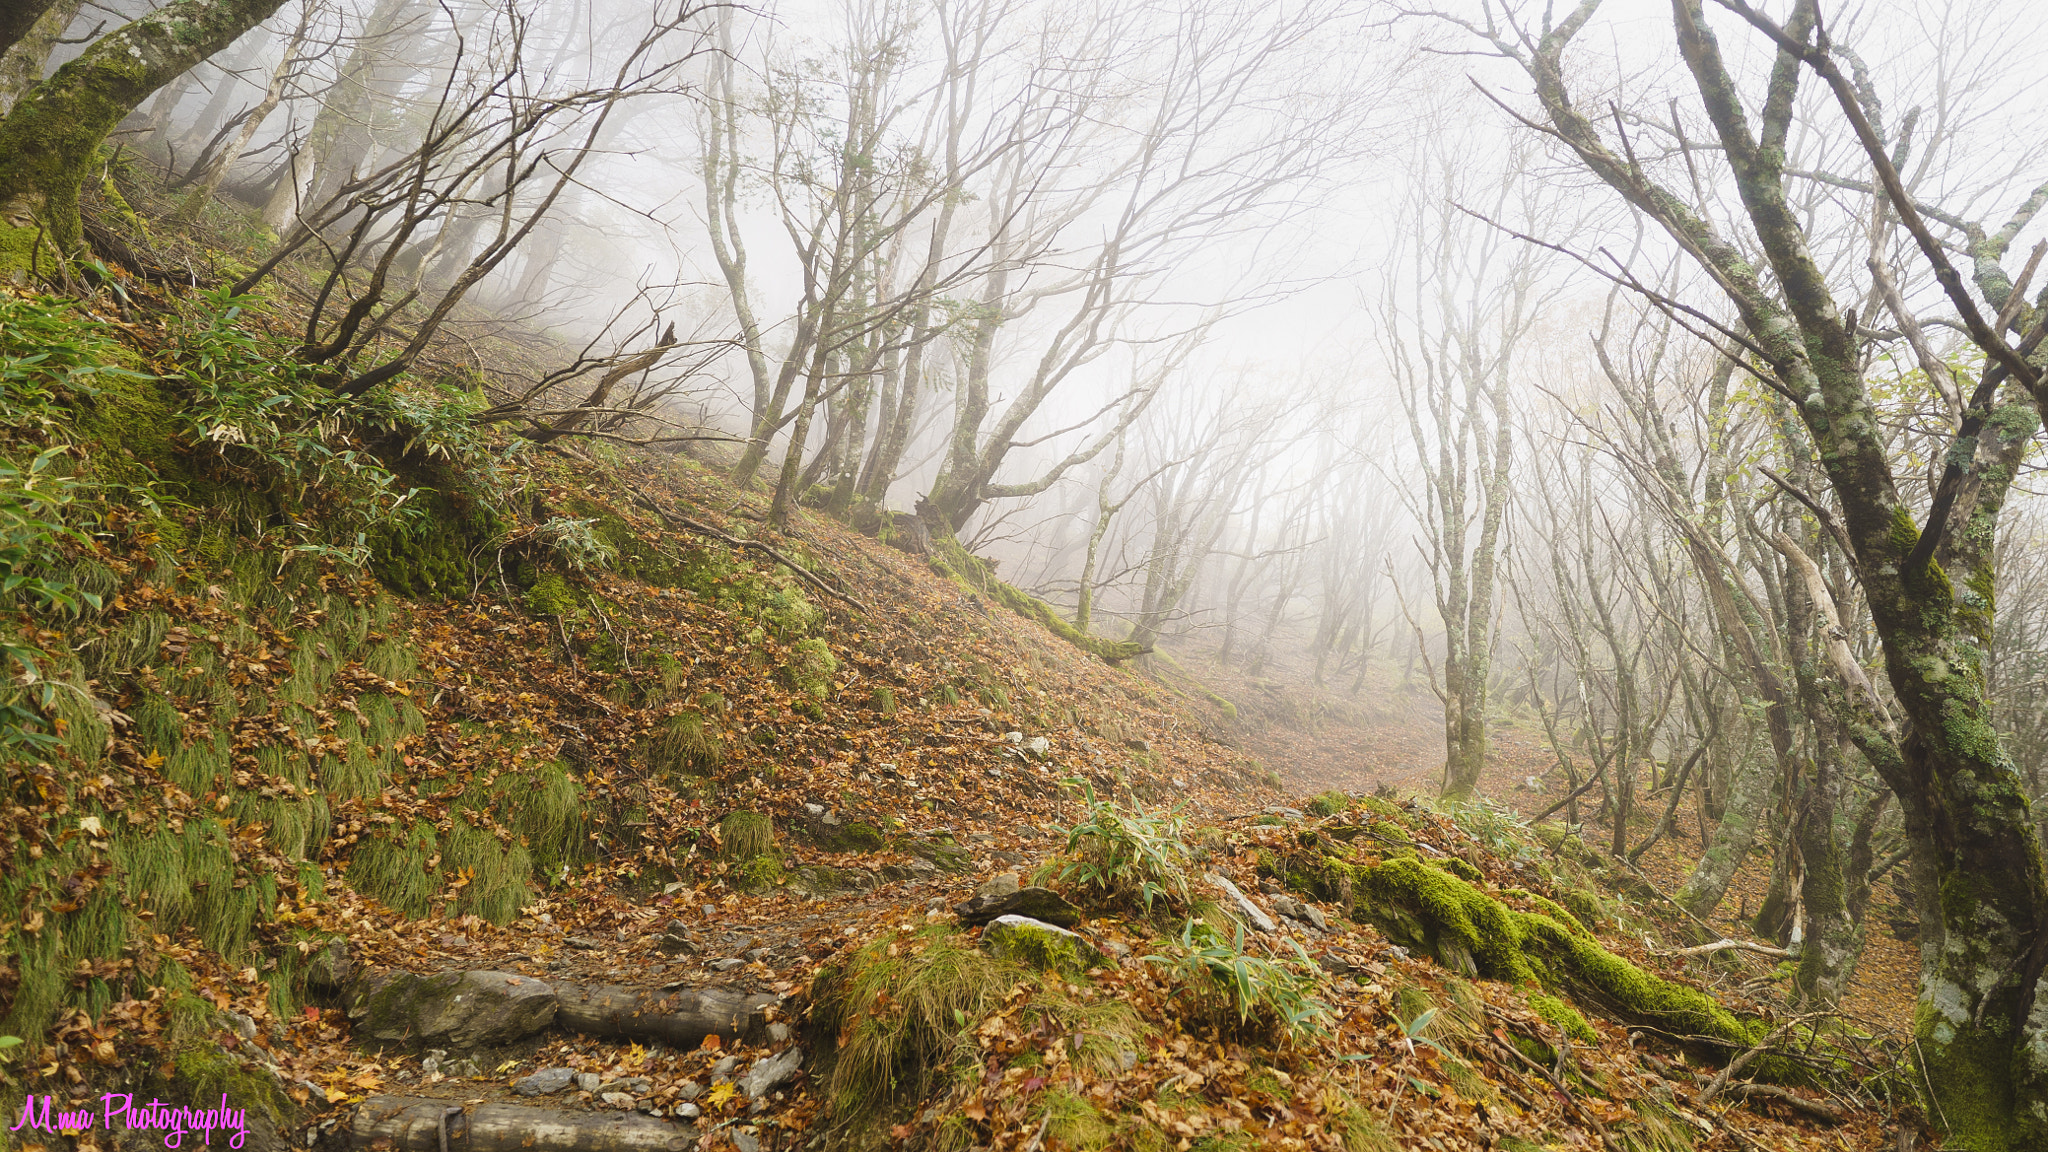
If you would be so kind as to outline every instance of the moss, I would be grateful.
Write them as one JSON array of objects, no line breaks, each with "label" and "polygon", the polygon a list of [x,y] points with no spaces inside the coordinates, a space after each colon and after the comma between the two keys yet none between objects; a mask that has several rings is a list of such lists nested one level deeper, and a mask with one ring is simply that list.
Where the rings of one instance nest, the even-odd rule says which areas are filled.
[{"label": "moss", "polygon": [[[1739,1020],[1703,992],[1650,975],[1548,915],[1516,912],[1462,880],[1418,860],[1402,859],[1353,870],[1359,890],[1357,914],[1379,925],[1394,940],[1426,951],[1452,970],[1533,987],[1562,989],[1629,1024],[1709,1048],[1743,1049],[1757,1041],[1761,1028]],[[1765,1057],[1761,1074],[1779,1077],[1796,1075],[1795,1070]]]},{"label": "moss", "polygon": [[893,719],[897,712],[897,703],[895,695],[889,687],[878,685],[873,688],[871,695],[871,705],[885,719]]},{"label": "moss", "polygon": [[728,876],[729,883],[740,891],[755,894],[765,894],[782,885],[786,879],[786,872],[780,859],[774,855],[764,854],[745,861],[732,869]]},{"label": "moss", "polygon": [[1056,972],[1068,978],[1080,977],[1090,969],[1108,964],[1106,958],[1083,938],[1074,933],[1034,922],[999,920],[983,929],[982,946],[996,956],[1022,965],[1034,971]]},{"label": "moss", "polygon": [[1586,1045],[1598,1045],[1599,1036],[1585,1019],[1573,1006],[1554,996],[1539,993],[1528,996],[1529,1008],[1539,1017],[1573,1040]]},{"label": "moss", "polygon": [[1335,790],[1322,793],[1310,799],[1304,807],[1308,813],[1322,817],[1333,817],[1350,809],[1351,801],[1346,794]]},{"label": "moss", "polygon": [[579,598],[561,574],[549,572],[540,576],[525,594],[525,601],[529,612],[539,617],[568,617],[579,610]]},{"label": "moss", "polygon": [[1127,641],[1112,641],[1083,632],[1058,614],[1050,605],[998,579],[987,562],[971,554],[950,535],[941,533],[933,537],[932,567],[972,591],[984,593],[1015,613],[1039,624],[1070,644],[1114,664],[1149,652],[1151,647]]},{"label": "moss", "polygon": [[1449,857],[1436,861],[1438,867],[1466,881],[1475,883],[1484,882],[1484,875],[1479,868],[1465,860],[1455,857]]},{"label": "moss", "polygon": [[1338,1113],[1332,1120],[1332,1126],[1338,1135],[1345,1152],[1396,1152],[1398,1144],[1380,1120],[1362,1107],[1351,1106]]},{"label": "moss", "polygon": [[834,852],[852,852],[863,853],[879,851],[886,846],[886,839],[874,825],[863,822],[852,822],[836,828],[823,825],[823,831],[814,832],[813,837],[821,848]]},{"label": "moss", "polygon": [[416,600],[470,594],[477,576],[474,559],[501,532],[497,519],[486,506],[464,494],[451,478],[442,478],[440,483],[424,485],[414,499],[424,502],[425,514],[406,529],[381,529],[372,539],[371,571],[387,588]]},{"label": "moss", "polygon": [[802,640],[793,646],[788,658],[779,670],[780,676],[788,686],[816,700],[825,700],[831,693],[831,677],[838,671],[839,663],[824,639],[812,637]]},{"label": "moss", "polygon": [[1053,1147],[1062,1147],[1091,1152],[1108,1146],[1114,1134],[1114,1129],[1099,1110],[1084,1097],[1069,1089],[1055,1089],[1044,1094],[1040,1099],[1037,1113],[1040,1118],[1038,1128]]}]

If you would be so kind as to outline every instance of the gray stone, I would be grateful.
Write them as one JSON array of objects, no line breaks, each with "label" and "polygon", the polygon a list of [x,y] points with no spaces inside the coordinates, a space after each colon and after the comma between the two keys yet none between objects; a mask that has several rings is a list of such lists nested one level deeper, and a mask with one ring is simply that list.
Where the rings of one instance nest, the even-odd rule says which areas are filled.
[{"label": "gray stone", "polygon": [[1278,925],[1267,913],[1249,899],[1232,881],[1218,873],[1209,873],[1208,878],[1229,900],[1237,912],[1256,930],[1269,933],[1277,931]]},{"label": "gray stone", "polygon": [[803,1054],[800,1048],[792,1046],[780,1053],[757,1061],[739,1083],[740,1090],[748,1097],[758,1099],[789,1080],[795,1075],[803,1060]]},{"label": "gray stone", "polygon": [[1039,971],[1054,970],[1070,977],[1080,976],[1091,968],[1110,966],[1110,961],[1084,938],[1065,928],[1019,915],[1003,915],[982,929],[982,947],[999,958],[1013,961]]},{"label": "gray stone", "polygon": [[736,1129],[731,1132],[731,1139],[734,1147],[740,1152],[761,1152],[761,1144],[757,1137],[743,1130]]},{"label": "gray stone", "polygon": [[230,1011],[225,1015],[236,1035],[243,1040],[252,1040],[257,1032],[257,1026],[254,1019],[242,1013]]},{"label": "gray stone", "polygon": [[687,1080],[677,1086],[677,1097],[685,1101],[695,1101],[705,1090],[705,1086],[693,1080]]},{"label": "gray stone", "polygon": [[347,939],[337,937],[312,954],[308,960],[305,975],[308,988],[318,992],[333,993],[341,991],[349,985],[352,967]]},{"label": "gray stone", "polygon": [[513,1087],[516,1092],[525,1096],[550,1095],[567,1089],[576,1080],[574,1071],[567,1068],[556,1067],[541,1070],[514,1083]]},{"label": "gray stone", "polygon": [[596,1093],[600,1089],[602,1082],[601,1077],[594,1073],[585,1072],[576,1074],[575,1081],[577,1087],[581,1092]]},{"label": "gray stone", "polygon": [[599,1100],[609,1106],[622,1109],[632,1109],[636,1103],[636,1099],[632,1094],[623,1092],[607,1092],[600,1095]]},{"label": "gray stone", "polygon": [[1002,897],[1017,893],[1021,888],[1021,881],[1015,872],[1007,872],[993,876],[975,890],[975,897]]},{"label": "gray stone", "polygon": [[570,936],[563,941],[568,947],[580,950],[597,950],[602,947],[602,943],[592,938],[580,936]]},{"label": "gray stone", "polygon": [[1079,923],[1082,917],[1081,910],[1057,894],[1043,887],[1031,886],[1000,896],[977,896],[955,906],[954,910],[964,925],[970,926],[989,923],[1003,916],[1021,916],[1064,927],[1070,927]]},{"label": "gray stone", "polygon": [[672,920],[656,941],[656,947],[664,953],[671,956],[698,953],[699,947],[685,923],[679,920]]},{"label": "gray stone", "polygon": [[717,971],[724,972],[746,965],[746,960],[735,957],[729,957],[713,961],[710,966]]},{"label": "gray stone", "polygon": [[1034,736],[1024,743],[1025,750],[1035,757],[1043,758],[1049,753],[1051,746],[1050,741],[1042,736]]},{"label": "gray stone", "polygon": [[748,950],[745,954],[746,959],[750,961],[760,961],[771,954],[771,949],[764,947],[759,947]]},{"label": "gray stone", "polygon": [[720,1058],[712,1067],[710,1074],[716,1079],[728,1079],[741,1062],[737,1056],[728,1055]]},{"label": "gray stone", "polygon": [[677,1105],[673,1110],[673,1116],[684,1119],[696,1119],[702,1115],[702,1109],[696,1104],[687,1102]]},{"label": "gray stone", "polygon": [[553,1021],[559,1004],[554,988],[540,980],[502,971],[445,972],[426,976],[389,970],[358,981],[348,998],[348,1013],[358,1040],[411,1045],[445,1044],[454,1050],[509,1043],[547,1028]]},{"label": "gray stone", "polygon": [[644,1077],[624,1077],[605,1082],[599,1088],[600,1093],[619,1091],[642,1095],[652,1091],[653,1083],[651,1079]]}]

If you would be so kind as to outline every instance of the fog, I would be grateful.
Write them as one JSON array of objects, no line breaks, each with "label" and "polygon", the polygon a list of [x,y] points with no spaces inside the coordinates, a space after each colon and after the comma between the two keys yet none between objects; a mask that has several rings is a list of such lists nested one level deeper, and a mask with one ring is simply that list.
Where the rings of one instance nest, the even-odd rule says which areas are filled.
[{"label": "fog", "polygon": [[[1908,840],[1917,808],[1888,766],[1944,706],[1914,661],[1957,659],[2037,813],[2048,772],[2048,594],[2037,459],[2048,101],[2026,5],[1985,1],[1809,5],[1449,4],[1440,10],[1352,0],[851,0],[754,4],[296,0],[138,105],[109,142],[254,237],[239,287],[296,293],[313,308],[308,355],[364,390],[415,364],[486,393],[493,419],[540,443],[566,437],[690,453],[757,493],[763,532],[796,532],[800,505],[916,549],[956,540],[1088,634],[1137,644],[1156,668],[1197,668],[1370,712],[1442,708],[1444,792],[1470,793],[1502,716],[1539,730],[1574,798],[1608,815],[1616,854],[1667,834],[1680,796],[1699,799],[1701,863],[1680,900],[1711,909],[1743,852],[1800,824],[1759,815],[1793,794],[1865,868]],[[146,7],[63,0],[39,24],[36,67],[46,76]]]}]

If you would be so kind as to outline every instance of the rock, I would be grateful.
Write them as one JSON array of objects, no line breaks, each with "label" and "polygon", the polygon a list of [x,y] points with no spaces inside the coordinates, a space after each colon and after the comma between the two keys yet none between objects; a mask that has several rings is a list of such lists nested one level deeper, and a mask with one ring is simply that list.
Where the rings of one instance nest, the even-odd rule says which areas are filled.
[{"label": "rock", "polygon": [[602,943],[589,937],[577,936],[571,936],[566,938],[564,942],[568,947],[581,950],[597,950],[602,947]]},{"label": "rock", "polygon": [[643,1095],[652,1091],[653,1083],[651,1079],[644,1077],[625,1077],[602,1083],[599,1089],[600,1093],[615,1091],[626,1092],[638,1095]]},{"label": "rock", "polygon": [[1269,896],[1269,901],[1276,912],[1283,916],[1306,923],[1321,931],[1328,931],[1327,919],[1321,911],[1312,905],[1283,893]]},{"label": "rock", "polygon": [[565,1090],[573,1084],[576,1077],[574,1071],[567,1068],[556,1067],[541,1070],[514,1083],[513,1088],[517,1093],[527,1096],[549,1095]]},{"label": "rock", "polygon": [[915,841],[905,848],[917,858],[911,861],[911,867],[924,871],[929,869],[920,867],[921,864],[946,872],[960,872],[970,870],[974,864],[972,853],[947,837],[940,839]]},{"label": "rock", "polygon": [[679,920],[672,920],[666,927],[662,935],[657,938],[656,947],[665,954],[671,955],[696,954],[700,948],[692,937],[687,925]]},{"label": "rock", "polygon": [[803,865],[788,872],[787,889],[801,896],[816,899],[851,891],[872,889],[878,884],[875,874],[862,869],[852,868],[836,868],[825,865]]},{"label": "rock", "polygon": [[1209,873],[1208,878],[1230,901],[1241,916],[1256,930],[1269,933],[1277,931],[1278,925],[1271,917],[1248,898],[1232,881],[1218,873]]},{"label": "rock", "polygon": [[544,982],[512,973],[493,971],[447,972],[424,976],[402,971],[387,971],[357,981],[347,1001],[356,1039],[409,1045],[444,1044],[455,1050],[508,1043],[542,1030],[553,1022],[559,1003],[555,989]]},{"label": "rock", "polygon": [[710,1074],[716,1079],[730,1079],[731,1075],[740,1063],[739,1057],[728,1055],[720,1058],[712,1067]]},{"label": "rock", "polygon": [[1140,738],[1131,738],[1123,741],[1123,745],[1129,750],[1146,753],[1151,752],[1151,746],[1148,740]]},{"label": "rock", "polygon": [[347,939],[336,937],[309,957],[305,971],[305,977],[308,988],[317,992],[330,993],[340,992],[349,985],[352,967]]},{"label": "rock", "polygon": [[803,1054],[800,1048],[792,1046],[780,1053],[757,1061],[739,1082],[739,1090],[750,1098],[760,1099],[795,1075],[803,1060]]},{"label": "rock", "polygon": [[972,832],[966,837],[968,844],[987,845],[996,843],[997,838],[994,834],[986,832]]},{"label": "rock", "polygon": [[600,1101],[609,1106],[622,1109],[632,1109],[636,1103],[636,1099],[632,1094],[623,1092],[606,1092],[599,1096]]},{"label": "rock", "polygon": [[716,971],[723,972],[744,966],[747,962],[743,958],[729,957],[713,961],[710,966]]},{"label": "rock", "polygon": [[1101,949],[1104,953],[1120,960],[1131,955],[1131,949],[1126,945],[1113,940],[1102,942]]},{"label": "rock", "polygon": [[984,948],[999,958],[1010,960],[1040,971],[1054,970],[1070,977],[1080,976],[1091,968],[1108,966],[1110,962],[1101,952],[1076,933],[1055,925],[1020,915],[1003,915],[983,929],[981,941]]},{"label": "rock", "polygon": [[685,1101],[695,1101],[705,1090],[705,1086],[693,1080],[687,1080],[677,1086],[677,1097]]},{"label": "rock", "polygon": [[756,947],[758,948],[749,949],[745,954],[746,959],[751,962],[761,961],[771,953],[771,949],[764,947]]},{"label": "rock", "polygon": [[1042,736],[1034,736],[1024,743],[1025,750],[1033,756],[1041,759],[1047,756],[1051,747],[1050,741]]},{"label": "rock", "polygon": [[677,1105],[673,1110],[673,1115],[682,1119],[695,1119],[701,1117],[702,1109],[696,1104],[687,1102]]},{"label": "rock", "polygon": [[600,1090],[602,1083],[601,1077],[594,1073],[584,1072],[575,1074],[574,1080],[577,1087],[581,1092],[595,1093]]},{"label": "rock", "polygon": [[743,1130],[736,1129],[731,1132],[730,1137],[734,1147],[739,1152],[761,1152],[761,1145],[757,1137]]},{"label": "rock", "polygon": [[772,1043],[785,1043],[794,1037],[794,1029],[790,1024],[780,1021],[768,1023],[766,1030],[767,1038]]},{"label": "rock", "polygon": [[1018,875],[1014,872],[998,874],[975,889],[975,897],[1000,897],[1012,895],[1020,890],[1021,886]]},{"label": "rock", "polygon": [[971,926],[988,923],[1004,916],[1021,916],[1063,927],[1071,927],[1081,921],[1081,910],[1051,890],[1031,885],[1001,896],[977,896],[955,906],[954,910],[964,925]]},{"label": "rock", "polygon": [[225,1015],[235,1033],[242,1040],[253,1040],[257,1032],[257,1026],[254,1019],[242,1013],[229,1011]]},{"label": "rock", "polygon": [[436,946],[446,949],[456,949],[468,947],[469,943],[468,939],[465,935],[455,934],[443,934],[436,937]]}]

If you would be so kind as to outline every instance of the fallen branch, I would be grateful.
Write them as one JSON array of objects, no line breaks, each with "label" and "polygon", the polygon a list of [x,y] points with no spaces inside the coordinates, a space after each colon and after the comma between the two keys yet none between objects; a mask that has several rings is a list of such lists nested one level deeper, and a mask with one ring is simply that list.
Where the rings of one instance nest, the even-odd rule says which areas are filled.
[{"label": "fallen branch", "polygon": [[763,542],[731,536],[706,524],[664,510],[643,492],[636,488],[629,488],[642,506],[653,512],[669,525],[721,541],[733,547],[760,552],[797,574],[799,578],[825,594],[842,601],[865,614],[872,612],[863,602],[833,587],[804,566]]},{"label": "fallen branch", "polygon": [[1768,1050],[1798,1025],[1826,1013],[1801,1015],[1785,1022],[1754,1046],[1732,1059],[1713,1079],[1699,1095],[1699,1104],[1703,1108],[1711,1104],[1716,1097],[1729,1087],[1729,1082],[1733,1075]]},{"label": "fallen branch", "polygon": [[1707,955],[1726,950],[1741,950],[1779,959],[1788,959],[1793,954],[1787,950],[1754,942],[1724,938],[1707,944],[1676,949],[1659,949],[1650,944],[1646,936],[1645,944],[1651,955],[1662,957],[1681,956],[1690,957]]},{"label": "fallen branch", "polygon": [[1725,1094],[1745,1101],[1762,1100],[1782,1104],[1811,1118],[1830,1125],[1846,1124],[1848,1117],[1843,1112],[1829,1105],[1801,1097],[1782,1087],[1751,1082],[1737,1082],[1726,1087]]}]

